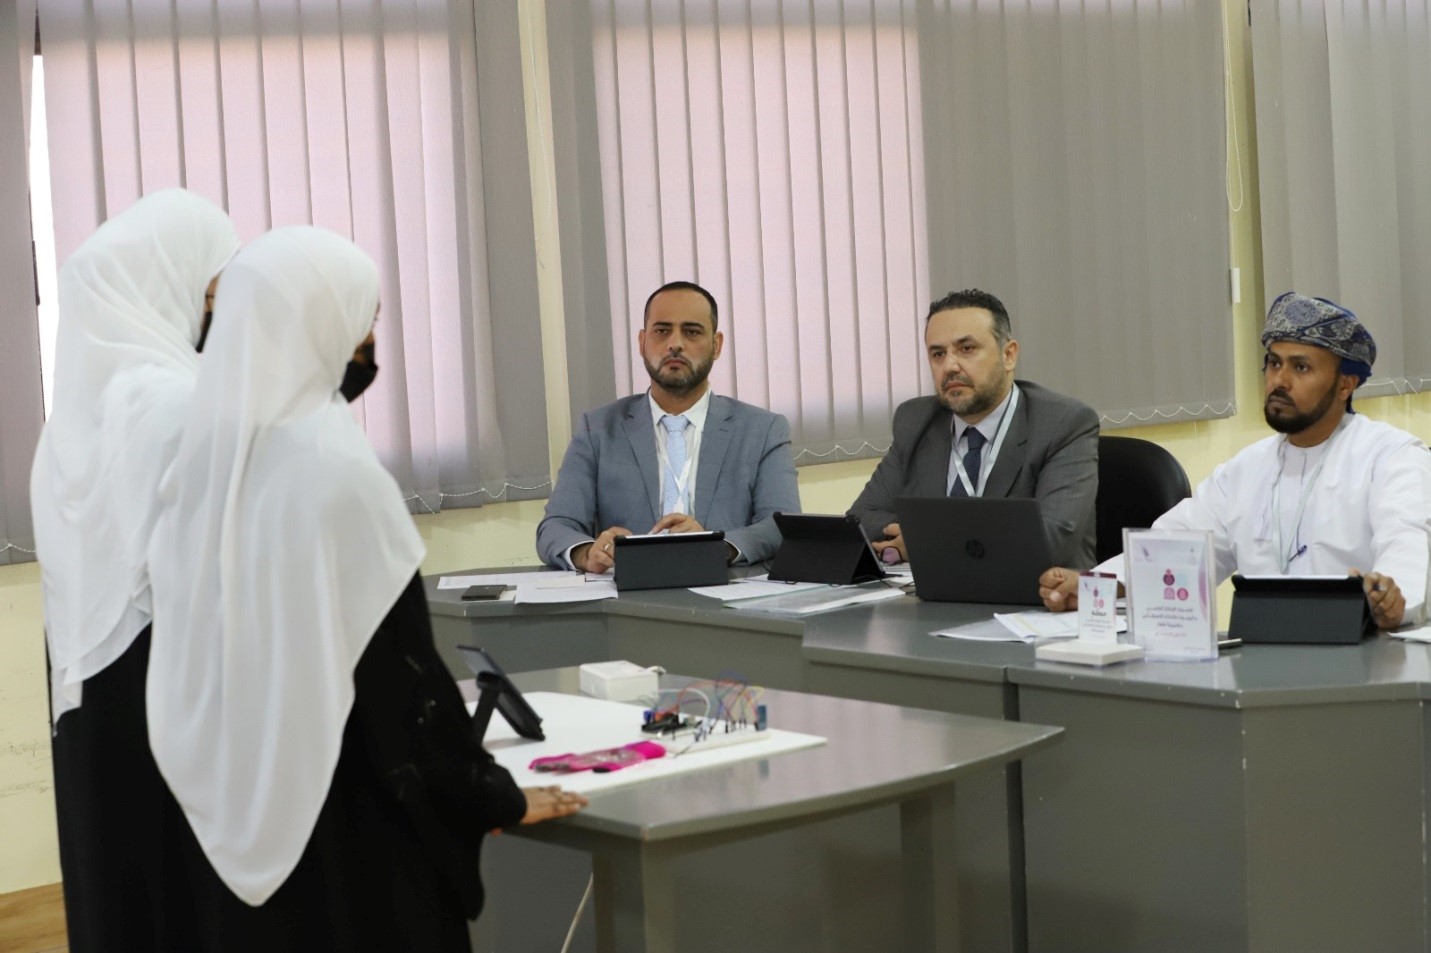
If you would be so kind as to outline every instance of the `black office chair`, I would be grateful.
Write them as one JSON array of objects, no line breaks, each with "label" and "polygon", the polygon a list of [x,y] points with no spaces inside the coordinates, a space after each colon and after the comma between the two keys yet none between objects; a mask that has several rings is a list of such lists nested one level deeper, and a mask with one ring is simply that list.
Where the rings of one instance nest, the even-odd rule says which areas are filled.
[{"label": "black office chair", "polygon": [[1148,528],[1158,516],[1192,494],[1187,475],[1175,457],[1160,445],[1142,439],[1114,436],[1100,436],[1098,452],[1098,489],[1095,506],[1097,535],[1096,550],[1099,563],[1118,554],[1123,550],[1122,534],[1123,528]]}]

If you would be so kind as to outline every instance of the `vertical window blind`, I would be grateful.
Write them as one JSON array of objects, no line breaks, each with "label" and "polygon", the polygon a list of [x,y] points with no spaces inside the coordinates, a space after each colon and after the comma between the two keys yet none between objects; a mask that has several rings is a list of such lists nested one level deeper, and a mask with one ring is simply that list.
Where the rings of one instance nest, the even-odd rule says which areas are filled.
[{"label": "vertical window blind", "polygon": [[33,455],[44,417],[35,280],[31,241],[28,164],[30,74],[34,56],[35,0],[21,0],[0,8],[0,120],[0,127],[8,131],[0,140],[0,221],[8,223],[0,232],[0,286],[7,290],[0,298],[0,565],[34,560],[34,542],[29,503],[29,476]]},{"label": "vertical window blind", "polygon": [[379,378],[355,410],[417,512],[545,491],[549,470],[545,429],[531,427],[531,413],[544,407],[529,194],[525,186],[527,161],[515,7],[434,0],[225,0],[199,4],[152,0],[46,0],[41,12],[51,144],[57,250],[60,261],[104,219],[148,191],[179,184],[204,194],[230,211],[245,241],[278,224],[315,223],[350,237],[378,262],[383,282],[382,310],[377,326]]},{"label": "vertical window blind", "polygon": [[1358,393],[1368,396],[1423,390],[1431,375],[1431,209],[1431,14],[1422,0],[1390,0],[1371,4],[1338,0],[1256,0],[1251,5],[1264,272],[1267,304],[1287,290],[1330,298],[1358,313],[1379,345],[1374,374]]},{"label": "vertical window blind", "polygon": [[[1112,426],[1226,415],[1233,412],[1222,27],[1217,4],[1140,0],[1109,4],[959,0],[671,0],[593,0],[550,21],[551,38],[591,80],[568,84],[573,118],[587,101],[595,111],[594,131],[569,121],[562,208],[579,208],[586,272],[604,263],[612,336],[611,353],[587,352],[588,376],[610,359],[614,393],[646,386],[632,341],[646,294],[667,279],[691,278],[711,288],[722,305],[728,352],[711,377],[720,391],[789,416],[800,463],[883,451],[896,403],[932,390],[923,353],[922,322],[930,299],[957,288],[980,286],[1007,302],[1023,349],[1019,374],[1087,400]],[[590,280],[568,293],[590,317],[601,283]],[[594,228],[588,189],[600,184],[602,228]]]}]

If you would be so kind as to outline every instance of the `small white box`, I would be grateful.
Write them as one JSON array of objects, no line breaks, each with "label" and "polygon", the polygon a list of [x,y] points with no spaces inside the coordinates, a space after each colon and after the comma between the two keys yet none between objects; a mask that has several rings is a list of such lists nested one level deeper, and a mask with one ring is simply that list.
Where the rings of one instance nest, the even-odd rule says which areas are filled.
[{"label": "small white box", "polygon": [[1036,659],[1042,661],[1053,661],[1098,666],[1141,659],[1145,651],[1139,646],[1133,645],[1104,643],[1076,640],[1041,645],[1036,648]]},{"label": "small white box", "polygon": [[658,690],[658,672],[637,665],[628,661],[612,661],[608,662],[582,664],[579,669],[579,687],[582,694],[597,698],[616,701],[655,700]]}]

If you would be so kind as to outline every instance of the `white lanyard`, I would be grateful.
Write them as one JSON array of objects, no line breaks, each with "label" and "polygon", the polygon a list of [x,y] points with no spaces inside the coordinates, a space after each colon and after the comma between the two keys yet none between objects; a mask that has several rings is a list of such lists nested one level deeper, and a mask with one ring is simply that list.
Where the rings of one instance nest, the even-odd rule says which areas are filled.
[{"label": "white lanyard", "polygon": [[1305,551],[1305,547],[1298,547],[1301,523],[1311,494],[1332,451],[1336,440],[1342,432],[1344,426],[1340,424],[1329,440],[1325,451],[1310,477],[1303,481],[1300,498],[1296,511],[1290,542],[1284,545],[1280,501],[1280,490],[1285,462],[1285,442],[1279,453],[1279,469],[1274,483],[1271,502],[1274,533],[1274,547],[1281,574],[1286,575],[1292,561]]},{"label": "white lanyard", "polygon": [[[687,444],[686,461],[679,476],[671,473],[676,486],[676,500],[670,504],[670,511],[677,511],[691,515],[693,508],[693,500],[688,499],[688,488],[692,479],[695,460],[693,441],[686,439],[685,428],[681,432]],[[658,443],[660,468],[663,472],[672,472],[666,439],[661,439]],[[656,429],[659,437],[668,438],[668,432],[659,424]],[[686,424],[694,430],[694,423],[687,418]],[[664,509],[668,501],[662,500]],[[662,485],[664,489],[664,479]]]},{"label": "white lanyard", "polygon": [[962,456],[955,447],[953,455],[957,481],[962,483],[968,495],[981,497],[985,489],[994,465],[1008,430],[1019,395],[1019,391],[1016,384],[1011,390],[1009,398],[995,432],[995,438],[980,468],[980,476],[976,490],[963,465]]}]

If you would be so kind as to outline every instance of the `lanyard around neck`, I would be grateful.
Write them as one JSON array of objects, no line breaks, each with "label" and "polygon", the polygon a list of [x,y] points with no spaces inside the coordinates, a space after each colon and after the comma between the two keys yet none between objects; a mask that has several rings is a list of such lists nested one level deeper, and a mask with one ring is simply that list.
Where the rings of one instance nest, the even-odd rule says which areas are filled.
[{"label": "lanyard around neck", "polygon": [[1301,525],[1309,499],[1327,461],[1331,455],[1336,441],[1344,430],[1344,425],[1339,425],[1327,443],[1325,450],[1309,478],[1304,479],[1294,519],[1290,541],[1284,544],[1280,498],[1280,491],[1285,465],[1285,441],[1280,449],[1278,473],[1274,481],[1271,504],[1274,533],[1274,546],[1280,573],[1286,576],[1291,563],[1302,551],[1298,546]]},{"label": "lanyard around neck", "polygon": [[[691,515],[694,508],[694,501],[688,498],[688,489],[692,479],[695,462],[693,442],[686,434],[684,427],[682,433],[686,443],[686,461],[679,476],[672,471],[667,442],[668,432],[658,422],[655,427],[658,438],[658,448],[659,466],[662,471],[671,473],[676,490],[676,500],[673,502],[662,500],[663,510],[667,504],[675,510]],[[686,427],[695,431],[694,421],[686,418]]]},{"label": "lanyard around neck", "polygon": [[962,457],[954,447],[953,455],[957,481],[962,483],[969,496],[982,496],[1012,420],[1012,413],[1018,401],[1019,389],[1014,385],[1007,400],[987,456],[982,462],[977,489],[969,478],[962,461]]}]

